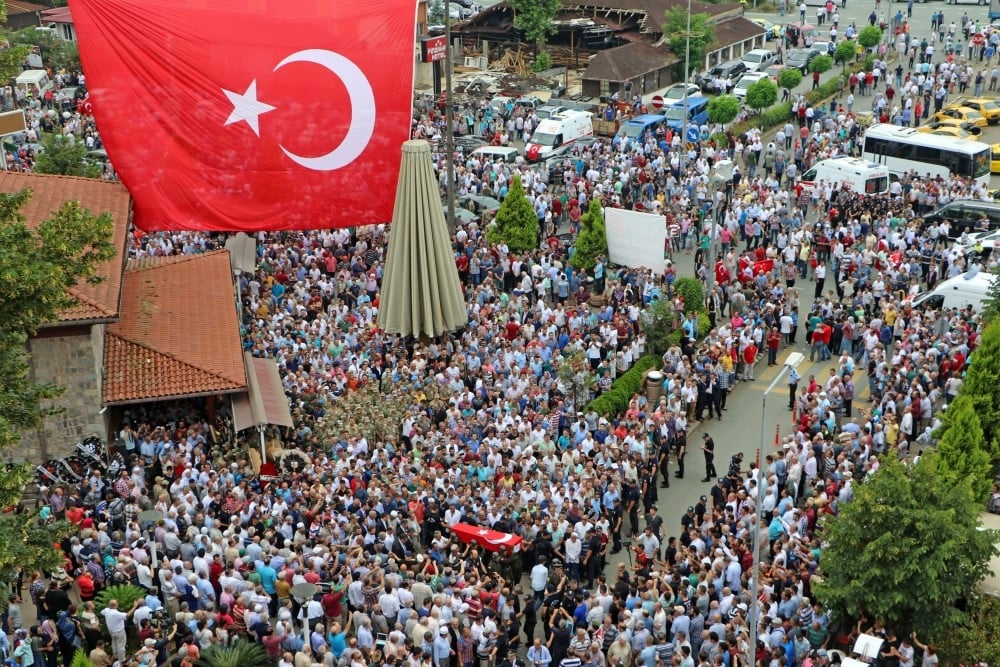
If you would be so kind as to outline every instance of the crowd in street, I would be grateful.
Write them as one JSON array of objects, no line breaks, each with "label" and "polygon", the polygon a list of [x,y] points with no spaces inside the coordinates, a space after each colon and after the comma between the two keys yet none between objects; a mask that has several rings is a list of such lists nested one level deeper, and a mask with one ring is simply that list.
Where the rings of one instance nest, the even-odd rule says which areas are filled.
[{"label": "crowd in street", "polygon": [[[277,361],[297,426],[279,439],[307,457],[302,469],[268,484],[247,459],[235,457],[227,426],[196,402],[130,410],[115,444],[129,464],[115,480],[92,474],[80,488],[46,489],[47,510],[79,527],[65,543],[66,566],[47,577],[26,567],[26,599],[34,605],[39,623],[24,628],[18,598],[8,608],[9,650],[20,667],[68,665],[76,648],[85,648],[94,665],[192,663],[207,648],[245,638],[261,643],[281,667],[610,667],[684,667],[743,664],[751,651],[768,666],[823,666],[861,631],[885,638],[883,665],[911,667],[919,651],[926,667],[937,665],[935,647],[897,635],[874,618],[837,624],[810,591],[810,579],[822,572],[817,523],[852,498],[853,490],[887,456],[914,457],[929,443],[936,410],[957,393],[980,326],[974,312],[914,309],[910,299],[944,278],[990,267],[951,249],[947,226],[923,225],[921,215],[951,200],[987,196],[975,182],[906,175],[885,195],[863,196],[830,182],[804,187],[799,177],[814,161],[857,150],[863,131],[853,81],[821,121],[800,113],[772,137],[757,130],[686,148],[672,135],[595,141],[551,165],[489,163],[463,155],[456,178],[457,192],[503,197],[518,174],[539,219],[543,246],[525,254],[487,243],[482,223],[461,223],[453,238],[470,324],[457,334],[420,342],[398,340],[378,329],[377,318],[389,227],[258,234],[258,266],[242,280],[245,349]],[[875,108],[906,124],[963,82],[977,86],[980,50],[965,52],[970,35],[936,25],[901,33],[899,65],[880,64],[870,75]],[[727,395],[790,349],[831,364],[823,378],[789,372],[788,409],[795,413],[796,430],[758,463],[739,454],[717,464],[711,422],[728,419]],[[663,213],[669,233],[667,272],[613,266],[603,256],[589,275],[579,271],[557,233],[576,224],[593,197],[605,204]],[[696,273],[705,284],[709,330],[677,307],[683,342],[663,352],[663,396],[653,401],[639,393],[622,414],[601,416],[587,405],[652,348],[641,325],[644,308],[660,299],[675,300],[676,260],[697,252]],[[457,130],[529,131],[536,121],[521,107],[499,110],[483,101],[460,110]],[[135,237],[134,257],[204,252],[223,245],[217,236],[178,232]],[[676,526],[665,525],[658,506],[672,480],[694,474],[707,485]],[[395,421],[386,432],[337,409],[352,393],[377,390]],[[524,538],[517,552],[463,542],[449,529],[460,521]],[[113,583],[134,583],[147,594],[131,608],[93,609],[96,592]],[[761,536],[760,643],[750,646],[752,541]],[[731,188],[713,195],[708,174],[724,156],[735,161]],[[439,137],[443,120],[434,112],[414,117],[415,135]],[[150,509],[162,516],[148,531],[138,517]],[[938,42],[948,57],[918,58]],[[763,485],[763,517],[755,516],[754,497]],[[319,586],[314,597],[294,594],[303,583]]]}]

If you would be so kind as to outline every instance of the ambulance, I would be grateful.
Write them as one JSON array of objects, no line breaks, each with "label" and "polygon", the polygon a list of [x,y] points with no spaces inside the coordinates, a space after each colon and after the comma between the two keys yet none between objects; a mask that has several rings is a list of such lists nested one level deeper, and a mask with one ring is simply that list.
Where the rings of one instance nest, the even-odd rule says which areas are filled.
[{"label": "ambulance", "polygon": [[864,159],[845,156],[839,156],[818,162],[802,174],[800,181],[804,187],[812,187],[822,181],[837,187],[846,186],[854,192],[864,195],[878,195],[888,192],[890,184],[890,176],[888,168]]},{"label": "ambulance", "polygon": [[536,162],[561,155],[567,151],[573,143],[582,138],[592,136],[593,132],[592,113],[584,111],[568,110],[557,114],[550,118],[540,121],[525,148],[525,156],[529,162]]}]

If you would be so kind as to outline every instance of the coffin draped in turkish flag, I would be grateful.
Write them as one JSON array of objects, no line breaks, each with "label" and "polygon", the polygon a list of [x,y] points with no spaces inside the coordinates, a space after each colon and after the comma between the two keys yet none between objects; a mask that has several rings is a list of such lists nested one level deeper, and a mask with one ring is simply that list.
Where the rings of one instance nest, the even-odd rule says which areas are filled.
[{"label": "coffin draped in turkish flag", "polygon": [[410,132],[416,0],[301,0],[292,4],[273,0],[175,0],[159,3],[142,0],[71,0],[71,8],[94,114],[110,159],[135,200],[135,223],[142,229],[243,231],[343,227],[390,221],[401,156],[400,147]]},{"label": "coffin draped in turkish flag", "polygon": [[507,546],[514,551],[519,551],[522,540],[520,536],[464,523],[457,523],[450,529],[464,544],[474,541],[484,549],[491,552],[498,552]]}]

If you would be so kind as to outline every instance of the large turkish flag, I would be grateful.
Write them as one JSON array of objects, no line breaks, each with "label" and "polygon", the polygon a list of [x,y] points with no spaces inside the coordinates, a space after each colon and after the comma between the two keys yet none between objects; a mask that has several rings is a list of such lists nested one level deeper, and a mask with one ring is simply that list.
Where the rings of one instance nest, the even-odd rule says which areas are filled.
[{"label": "large turkish flag", "polygon": [[390,221],[403,144],[410,132],[416,10],[415,0],[211,0],[70,0],[93,112],[113,165],[135,199],[135,223],[143,230],[206,230],[243,231],[343,227]]},{"label": "large turkish flag", "polygon": [[464,523],[456,523],[450,530],[464,543],[474,542],[484,549],[491,552],[498,552],[502,549],[509,548],[514,551],[519,551],[522,539],[519,535],[507,533]]}]

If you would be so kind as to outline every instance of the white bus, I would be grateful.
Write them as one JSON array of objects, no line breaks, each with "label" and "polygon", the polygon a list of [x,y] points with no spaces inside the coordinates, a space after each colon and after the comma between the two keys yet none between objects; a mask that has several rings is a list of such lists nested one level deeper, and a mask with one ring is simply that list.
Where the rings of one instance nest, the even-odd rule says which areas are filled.
[{"label": "white bus", "polygon": [[989,145],[981,142],[920,132],[915,129],[886,124],[875,124],[865,131],[862,158],[886,166],[892,175],[899,177],[911,171],[919,176],[944,177],[952,174],[976,180],[988,188],[990,176],[991,150]]}]

